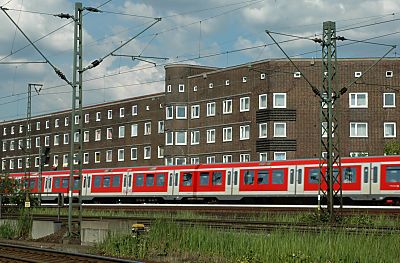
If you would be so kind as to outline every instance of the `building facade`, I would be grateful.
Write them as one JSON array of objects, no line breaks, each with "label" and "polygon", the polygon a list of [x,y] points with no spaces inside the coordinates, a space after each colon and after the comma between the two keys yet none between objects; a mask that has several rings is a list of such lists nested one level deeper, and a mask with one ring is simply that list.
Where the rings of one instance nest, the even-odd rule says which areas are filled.
[{"label": "building facade", "polygon": [[[83,112],[83,168],[143,166],[147,165],[261,161],[283,159],[320,158],[320,112],[321,102],[301,75],[303,74],[319,89],[322,77],[321,61],[312,59],[296,59],[300,73],[286,59],[274,60],[260,61],[228,68],[218,68],[179,64],[165,66],[165,93],[156,94],[86,107]],[[339,59],[337,68],[338,88],[348,87],[347,91],[335,103],[339,128],[333,136],[339,136],[341,156],[374,155],[383,155],[385,142],[397,139],[397,124],[400,120],[400,112],[397,103],[400,75],[400,61],[396,59],[384,59],[368,72],[364,72],[376,61],[373,59]],[[70,121],[79,122],[77,118],[71,120],[70,111],[65,111],[31,118],[30,141],[26,135],[26,120],[22,119],[4,122],[0,124],[2,146],[1,157],[3,171],[14,172],[23,172],[26,164],[32,170],[39,169],[39,147],[47,147],[50,151],[50,160],[44,170],[68,169],[70,141],[79,139],[78,135],[70,138]],[[359,76],[363,77],[351,85]]]}]

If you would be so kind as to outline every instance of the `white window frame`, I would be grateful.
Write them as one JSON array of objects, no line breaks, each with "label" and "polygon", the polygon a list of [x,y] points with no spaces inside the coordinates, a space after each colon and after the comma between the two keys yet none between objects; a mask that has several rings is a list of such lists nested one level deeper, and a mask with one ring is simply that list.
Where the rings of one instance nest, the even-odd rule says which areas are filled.
[{"label": "white window frame", "polygon": [[164,133],[165,128],[164,123],[164,121],[162,120],[160,121],[158,121],[158,132],[159,134]]},{"label": "white window frame", "polygon": [[250,154],[240,154],[240,162],[249,162],[251,161],[250,156]]},{"label": "white window frame", "polygon": [[[11,126],[11,130],[10,133],[13,134],[14,134],[15,128],[15,126]],[[46,122],[48,122],[47,120]]]},{"label": "white window frame", "polygon": [[124,148],[119,148],[121,149],[118,149],[117,153],[118,161],[121,162],[125,160],[125,153]]},{"label": "white window frame", "polygon": [[[273,93],[273,108],[286,108],[287,106],[287,94],[285,93]],[[277,105],[278,100],[277,96],[283,96],[283,105]]]},{"label": "white window frame", "polygon": [[75,132],[74,135],[74,143],[78,143],[79,141],[79,132]]},{"label": "white window frame", "polygon": [[247,78],[248,77],[244,76],[242,78],[242,83],[246,83],[247,82]]},{"label": "white window frame", "polygon": [[387,79],[388,78],[392,78],[393,76],[393,71],[386,71],[385,75]]},{"label": "white window frame", "polygon": [[61,120],[57,118],[56,120],[55,118],[54,127],[57,128],[59,127],[59,121]]},{"label": "white window frame", "polygon": [[233,99],[227,99],[229,100],[224,100],[223,103],[223,114],[231,114],[232,112],[233,105],[232,100]]},{"label": "white window frame", "polygon": [[[98,151],[94,153],[94,163],[100,163],[101,161],[101,152]],[[98,160],[97,158],[98,156]]]},{"label": "white window frame", "polygon": [[[395,100],[396,98],[395,93],[383,93],[383,107],[386,108],[392,108],[396,107],[396,100]],[[386,103],[386,95],[391,95],[393,98],[393,104],[391,105]]]},{"label": "white window frame", "polygon": [[301,72],[294,72],[293,76],[295,77],[293,78],[301,78]]},{"label": "white window frame", "polygon": [[191,157],[191,164],[199,164],[200,162],[200,161],[199,157]]},{"label": "white window frame", "polygon": [[36,122],[36,130],[40,130],[40,122]]},{"label": "white window frame", "polygon": [[[35,145],[38,149],[40,146],[40,137],[36,137],[35,140]],[[12,140],[11,142],[13,142]],[[11,143],[9,144],[11,145]],[[11,146],[10,147],[11,150]]]},{"label": "white window frame", "polygon": [[178,87],[178,92],[182,93],[185,92],[185,85],[183,84],[179,84]]},{"label": "white window frame", "polygon": [[[267,94],[260,94],[259,97],[259,109],[267,109]],[[264,102],[265,100],[265,104]]]},{"label": "white window frame", "polygon": [[101,112],[96,112],[96,122],[101,121]]},{"label": "white window frame", "polygon": [[228,86],[230,85],[230,81],[229,80],[225,80],[225,85]]},{"label": "white window frame", "polygon": [[83,137],[83,141],[85,142],[89,142],[89,138],[90,140],[89,135],[89,131],[84,131]]},{"label": "white window frame", "polygon": [[119,117],[122,118],[125,116],[125,108],[123,107],[122,106],[119,110]]},{"label": "white window frame", "polygon": [[[284,122],[274,122],[274,137],[286,137],[287,131],[287,124]],[[281,125],[282,125],[284,129],[284,133],[282,134],[278,134],[277,131],[277,129],[278,131],[277,126]]]},{"label": "white window frame", "polygon": [[266,162],[268,160],[268,156],[267,152],[260,152],[259,155],[259,161],[262,162]]},{"label": "white window frame", "polygon": [[138,124],[134,123],[136,124],[131,124],[131,137],[137,137],[138,135]]},{"label": "white window frame", "polygon": [[240,140],[246,140],[250,139],[250,125],[242,125],[244,126],[240,126]]},{"label": "white window frame", "polygon": [[[395,138],[397,133],[396,122],[384,122],[384,138]],[[389,125],[393,127],[393,134],[389,134],[388,136],[387,132],[387,129]]]},{"label": "white window frame", "polygon": [[168,145],[174,145],[174,133],[170,131],[166,132],[165,133],[165,144]]},{"label": "white window frame", "polygon": [[[366,92],[360,92],[356,93],[349,93],[349,108],[368,108],[368,93]],[[365,104],[359,104],[360,97],[359,99],[358,97],[363,95],[364,95],[365,95]],[[354,96],[354,104],[352,103],[352,99]]]},{"label": "white window frame", "polygon": [[119,126],[119,138],[124,138],[125,136],[125,125],[121,126]]},{"label": "white window frame", "polygon": [[[242,97],[244,98],[240,98],[240,112],[246,112],[250,110],[250,97]],[[247,105],[246,103],[247,101]]]},{"label": "white window frame", "polygon": [[[287,156],[286,152],[274,152],[274,160],[286,160]],[[285,156],[282,158],[277,158],[278,154],[279,155]]]},{"label": "white window frame", "polygon": [[53,155],[53,167],[58,167],[59,163],[59,159],[58,155]]},{"label": "white window frame", "polygon": [[[16,141],[12,140],[10,142],[10,151],[16,150],[15,149],[15,142]],[[37,137],[37,140],[39,138],[40,140],[40,137]],[[38,147],[37,145],[36,147]]]},{"label": "white window frame", "polygon": [[23,125],[19,125],[19,133],[22,133],[23,131]]},{"label": "white window frame", "polygon": [[227,127],[223,128],[223,142],[231,142],[232,140],[233,135],[232,134],[232,127]]},{"label": "white window frame", "polygon": [[[176,131],[175,134],[175,145],[187,145],[187,131]],[[178,137],[181,135],[184,135],[184,141],[182,142],[178,141]]]},{"label": "white window frame", "polygon": [[209,89],[212,89],[213,87],[213,83],[209,83]]},{"label": "white window frame", "polygon": [[191,131],[191,145],[198,145],[200,142],[200,131],[196,130],[192,130],[194,131]]},{"label": "white window frame", "polygon": [[69,140],[70,140],[68,132],[67,134],[66,132],[63,136],[63,144],[66,144],[64,145],[69,144]]},{"label": "white window frame", "polygon": [[79,123],[79,115],[75,115],[74,117],[74,121],[77,126]]},{"label": "white window frame", "polygon": [[144,152],[143,158],[146,159],[151,159],[151,146],[146,146],[143,148]]},{"label": "white window frame", "polygon": [[216,112],[215,102],[210,102],[208,103],[207,104],[207,117],[214,116],[215,116]]},{"label": "white window frame", "polygon": [[68,116],[64,118],[64,125],[65,127],[69,126],[69,117]]},{"label": "white window frame", "polygon": [[[177,105],[175,106],[176,114],[176,119],[187,119],[187,106],[183,105]],[[184,114],[185,115],[181,116],[178,114],[181,109],[184,109]]]},{"label": "white window frame", "polygon": [[354,72],[354,77],[356,77],[357,78],[362,76],[362,72],[358,71]]},{"label": "white window frame", "polygon": [[165,158],[164,157],[164,147],[162,146],[158,146],[157,151],[158,155],[157,153],[159,159]]},{"label": "white window frame", "polygon": [[216,162],[216,160],[215,156],[207,156],[206,159],[206,163],[208,164],[212,164]]},{"label": "white window frame", "polygon": [[64,154],[63,157],[63,167],[67,167],[69,163],[69,159],[68,154]]},{"label": "white window frame", "polygon": [[268,127],[267,123],[259,123],[259,138],[267,138],[268,134]]},{"label": "white window frame", "polygon": [[198,88],[197,84],[196,86],[193,87],[193,91],[196,92],[197,92]]},{"label": "white window frame", "polygon": [[101,141],[101,129],[96,129],[95,132],[95,141]]},{"label": "white window frame", "polygon": [[216,135],[215,129],[208,129],[207,132],[207,143],[215,143],[215,139]]},{"label": "white window frame", "polygon": [[[50,125],[50,121],[48,120],[46,120],[45,123],[45,129],[49,129]],[[12,129],[11,130],[13,135],[13,127],[11,127]]]},{"label": "white window frame", "polygon": [[138,105],[133,105],[132,108],[132,116],[134,116],[138,115]]},{"label": "white window frame", "polygon": [[191,108],[191,119],[198,119],[200,116],[200,105],[192,105]]},{"label": "white window frame", "polygon": [[90,117],[89,113],[86,113],[84,116],[84,121],[85,123],[89,123],[89,117]]},{"label": "white window frame", "polygon": [[89,162],[89,154],[90,153],[86,152],[84,153],[83,154],[83,164],[88,164]]},{"label": "white window frame", "polygon": [[173,119],[174,117],[174,107],[172,106],[167,106],[166,108],[165,106],[166,114],[166,120]]},{"label": "white window frame", "polygon": [[114,128],[110,127],[108,128],[107,129],[107,137],[106,135],[107,140],[111,140],[113,137],[113,129]]},{"label": "white window frame", "polygon": [[171,85],[167,85],[167,90],[166,88],[167,92],[171,93],[169,92],[172,92],[172,86]]},{"label": "white window frame", "polygon": [[261,73],[260,76],[261,81],[262,80],[266,79],[266,74],[265,73]]},{"label": "white window frame", "polygon": [[233,159],[231,154],[227,155],[223,155],[222,160],[223,163],[232,163],[232,161]]},{"label": "white window frame", "polygon": [[107,119],[112,119],[113,115],[113,114],[112,110],[108,110],[107,113]]},{"label": "white window frame", "polygon": [[[354,138],[359,137],[364,138],[368,137],[368,123],[366,122],[350,122],[350,136],[348,136]],[[357,130],[359,125],[361,125],[365,126],[366,134],[367,135],[358,135]],[[354,124],[354,129],[352,129],[352,127]]]},{"label": "white window frame", "polygon": [[144,135],[151,135],[151,122],[145,122],[144,125]]},{"label": "white window frame", "polygon": [[130,150],[131,160],[136,160],[139,158],[137,157],[138,151],[136,147],[132,147]]},{"label": "white window frame", "polygon": [[44,142],[45,146],[50,146],[50,136],[48,135],[44,137]]}]

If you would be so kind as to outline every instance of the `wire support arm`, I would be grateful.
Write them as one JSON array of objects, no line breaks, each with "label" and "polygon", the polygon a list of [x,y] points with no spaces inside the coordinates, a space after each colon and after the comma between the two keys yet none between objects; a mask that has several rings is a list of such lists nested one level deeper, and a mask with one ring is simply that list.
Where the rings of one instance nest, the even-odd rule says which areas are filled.
[{"label": "wire support arm", "polygon": [[[301,72],[301,71],[298,67],[293,61],[282,48],[276,40],[272,37],[271,33],[272,32],[267,30],[264,32],[266,32],[276,45],[283,53],[294,67],[295,67],[297,71]],[[304,74],[301,74],[306,81],[310,86],[315,95],[323,99],[320,92],[308,79]]]},{"label": "wire support arm", "polygon": [[60,70],[47,59],[47,58],[37,47],[23,31],[18,25],[9,15],[4,7],[0,7],[0,8],[11,21],[21,33],[35,49],[42,57],[53,69],[57,75],[71,86],[73,85],[66,77],[61,70]]}]

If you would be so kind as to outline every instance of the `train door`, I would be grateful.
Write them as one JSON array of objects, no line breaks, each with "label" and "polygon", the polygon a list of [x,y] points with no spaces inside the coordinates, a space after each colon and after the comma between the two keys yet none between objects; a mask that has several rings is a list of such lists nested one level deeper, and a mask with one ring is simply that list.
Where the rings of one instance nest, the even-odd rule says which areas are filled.
[{"label": "train door", "polygon": [[230,168],[227,168],[226,171],[226,178],[225,193],[228,195],[232,195],[233,191],[233,183],[234,169]]},{"label": "train door", "polygon": [[293,195],[291,194],[296,194],[296,166],[289,166],[288,169],[288,194]]},{"label": "train door", "polygon": [[173,180],[172,180],[173,182],[172,195],[176,196],[179,195],[179,175],[180,171],[176,170],[173,170],[172,173],[173,177],[172,175]]},{"label": "train door", "polygon": [[91,184],[90,179],[91,181],[91,175],[89,174],[82,174],[82,181],[83,179],[82,186],[82,196],[88,196],[86,195],[90,194],[90,189],[89,191]]},{"label": "train door", "polygon": [[232,187],[231,194],[234,195],[239,195],[239,191],[240,177],[240,169],[238,168],[233,168],[232,171]]},{"label": "train door", "polygon": [[168,175],[167,182],[168,182],[167,193],[169,196],[173,195],[174,187],[174,172],[173,170],[169,170],[168,173],[167,177]]},{"label": "train door", "polygon": [[380,163],[371,163],[369,180],[370,184],[369,190],[369,194],[376,195],[380,193],[380,186],[379,182],[380,180],[379,176],[381,171],[380,170]]},{"label": "train door", "polygon": [[132,193],[132,184],[133,174],[130,172],[127,173],[125,173],[124,172],[123,177],[122,194],[124,195],[128,195],[128,194]]},{"label": "train door", "polygon": [[361,181],[361,194],[364,195],[369,195],[371,194],[372,176],[371,171],[372,173],[372,168],[370,163],[363,163],[361,167],[361,175],[360,179]]},{"label": "train door", "polygon": [[296,166],[295,173],[294,184],[295,182],[295,193],[296,195],[303,194],[304,192],[304,167],[302,166]]},{"label": "train door", "polygon": [[52,180],[50,176],[46,177],[43,177],[42,179],[44,183],[44,188],[43,190],[44,196],[48,196],[51,191],[52,191],[51,186],[51,182]]}]

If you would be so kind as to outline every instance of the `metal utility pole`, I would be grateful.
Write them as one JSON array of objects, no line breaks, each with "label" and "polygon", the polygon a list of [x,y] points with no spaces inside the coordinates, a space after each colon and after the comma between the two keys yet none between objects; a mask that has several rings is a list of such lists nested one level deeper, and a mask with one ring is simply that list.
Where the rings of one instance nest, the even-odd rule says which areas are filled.
[{"label": "metal utility pole", "polygon": [[[81,231],[80,231],[82,219],[82,194],[81,190],[82,186],[82,149],[83,143],[82,136],[83,132],[82,130],[83,126],[82,109],[82,26],[82,11],[83,13],[82,3],[75,3],[74,32],[74,46],[73,69],[73,83],[71,119],[70,149],[69,162],[70,167],[69,190],[68,194],[69,198],[68,225],[68,236],[72,237],[74,233],[72,225],[72,217],[73,207],[78,207],[79,215],[79,227],[77,235],[79,238]],[[78,190],[78,200],[74,199],[73,194],[74,190]],[[75,144],[75,133],[78,133],[78,142]],[[77,179],[78,183],[75,188],[75,179]],[[78,121],[77,125],[75,121],[76,117]]]},{"label": "metal utility pole", "polygon": [[[336,73],[337,63],[336,40],[336,33],[335,22],[329,21],[325,21],[323,25],[322,54],[322,76],[321,99],[321,152],[319,165],[320,171],[319,185],[318,202],[319,208],[322,213],[327,213],[331,222],[335,221],[334,204],[342,206],[342,182],[340,174],[341,168],[341,160],[339,150],[339,134],[335,133],[338,131],[337,106],[335,107],[336,100],[339,96],[338,86]],[[321,197],[328,201],[325,209],[321,204]]]}]

